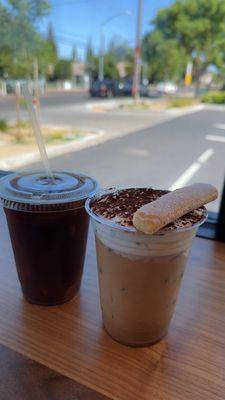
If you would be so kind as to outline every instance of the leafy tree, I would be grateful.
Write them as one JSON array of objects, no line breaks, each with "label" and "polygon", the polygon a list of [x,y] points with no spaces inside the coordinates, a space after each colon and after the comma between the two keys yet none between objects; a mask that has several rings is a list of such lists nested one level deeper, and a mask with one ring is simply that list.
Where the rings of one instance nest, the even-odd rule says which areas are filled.
[{"label": "leafy tree", "polygon": [[76,61],[77,59],[77,53],[76,48],[74,45],[72,48],[71,57],[71,61]]},{"label": "leafy tree", "polygon": [[115,79],[119,77],[118,71],[117,69],[115,60],[111,53],[106,53],[104,56],[104,76],[107,78],[111,78]]},{"label": "leafy tree", "polygon": [[92,42],[90,38],[89,39],[87,42],[86,50],[86,54],[85,56],[86,62],[88,62],[92,60],[94,56],[94,50],[93,52]]},{"label": "leafy tree", "polygon": [[94,53],[91,40],[89,37],[89,39],[87,42],[85,58],[86,66],[86,71],[90,78],[95,78],[97,77],[98,65],[98,60]]},{"label": "leafy tree", "polygon": [[[34,24],[49,11],[49,5],[48,1],[42,0],[8,0],[7,5],[0,5],[0,35],[1,39],[0,46],[0,63],[2,67],[0,72],[4,77],[7,73],[11,77],[28,77],[32,76],[33,66],[33,59],[40,53],[42,54],[46,44],[45,42],[37,32]],[[6,63],[6,48],[11,57],[8,63]],[[3,45],[5,51],[1,51]]]},{"label": "leafy tree", "polygon": [[111,41],[109,44],[108,53],[109,53],[114,57],[115,61],[115,62],[124,61],[131,57],[133,58],[133,53],[132,49],[128,46],[128,44],[119,38],[115,36]]},{"label": "leafy tree", "polygon": [[[182,68],[178,66],[178,61],[183,57],[193,60],[194,66],[194,76],[198,85],[200,76],[207,68],[212,63],[220,69],[224,67],[225,59],[224,60],[225,48],[225,4],[224,0],[177,0],[168,7],[159,10],[153,22],[153,31],[146,36],[143,43],[144,55],[149,62],[150,66],[150,70],[157,71],[157,65],[162,72],[162,58],[166,61],[164,65],[167,67],[170,57],[174,56],[174,69],[178,71]],[[163,56],[167,48],[167,57]],[[176,71],[172,71],[168,74],[173,75]]]},{"label": "leafy tree", "polygon": [[13,60],[11,52],[9,47],[5,45],[2,45],[0,48],[0,76],[7,78],[10,72],[10,69],[13,64]]},{"label": "leafy tree", "polygon": [[72,74],[71,67],[71,61],[64,59],[62,59],[58,61],[55,67],[55,76],[54,74],[55,79],[61,79],[59,80],[66,79],[70,79]]},{"label": "leafy tree", "polygon": [[150,34],[146,35],[143,41],[142,51],[143,55],[143,59],[148,62],[148,77],[150,81],[155,82],[153,81],[172,80],[178,81],[184,73],[186,65],[188,59],[184,50],[178,46],[177,42],[173,39],[169,39],[165,40],[161,31],[159,30],[155,30]]},{"label": "leafy tree", "polygon": [[49,24],[47,38],[48,49],[50,56],[51,60],[52,58],[52,63],[55,64],[58,58],[58,54],[56,42],[54,33],[52,24]]},{"label": "leafy tree", "polygon": [[12,11],[15,16],[20,18],[20,20],[22,16],[28,21],[31,23],[35,22],[40,18],[48,14],[50,10],[50,8],[49,1],[45,0],[8,0],[8,4]]}]

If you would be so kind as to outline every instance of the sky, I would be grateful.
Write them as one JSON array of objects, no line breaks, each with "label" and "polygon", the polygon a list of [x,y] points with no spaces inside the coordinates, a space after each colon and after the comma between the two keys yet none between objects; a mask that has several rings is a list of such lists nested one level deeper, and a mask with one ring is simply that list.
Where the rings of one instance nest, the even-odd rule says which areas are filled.
[{"label": "sky", "polygon": [[[49,16],[44,18],[39,25],[39,29],[41,33],[46,34],[49,23],[52,24],[56,39],[60,57],[68,59],[71,55],[73,45],[75,46],[79,58],[83,59],[85,52],[86,41],[91,39],[94,50],[98,53],[99,45],[100,29],[102,22],[115,15],[120,14],[105,25],[104,31],[106,46],[113,38],[117,38],[122,41],[126,41],[129,45],[134,46],[136,26],[138,0],[50,0],[51,6],[51,12]],[[172,0],[143,0],[142,34],[148,32],[150,28],[149,22],[155,15],[158,9],[165,7],[172,3]],[[131,15],[125,15],[127,11],[131,12]]]}]

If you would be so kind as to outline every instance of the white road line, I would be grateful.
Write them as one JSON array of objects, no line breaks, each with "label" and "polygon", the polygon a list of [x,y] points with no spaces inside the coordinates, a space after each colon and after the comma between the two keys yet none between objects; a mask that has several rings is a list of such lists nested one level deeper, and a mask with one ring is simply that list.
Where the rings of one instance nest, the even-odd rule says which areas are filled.
[{"label": "white road line", "polygon": [[198,159],[197,161],[201,164],[201,163],[205,163],[214,153],[214,150],[210,148],[211,149],[206,150]]},{"label": "white road line", "polygon": [[210,157],[214,154],[214,150],[212,149],[207,149],[206,151],[201,154],[197,160],[197,161],[190,165],[184,173],[180,175],[180,176],[172,185],[169,189],[170,190],[174,190],[185,185],[194,175]]},{"label": "white road line", "polygon": [[213,127],[219,129],[225,130],[225,124],[213,124]]},{"label": "white road line", "polygon": [[218,142],[225,143],[225,137],[217,135],[206,135],[205,138],[206,140]]},{"label": "white road line", "polygon": [[170,190],[174,190],[185,185],[200,168],[201,166],[199,163],[195,162],[177,179],[169,189]]}]

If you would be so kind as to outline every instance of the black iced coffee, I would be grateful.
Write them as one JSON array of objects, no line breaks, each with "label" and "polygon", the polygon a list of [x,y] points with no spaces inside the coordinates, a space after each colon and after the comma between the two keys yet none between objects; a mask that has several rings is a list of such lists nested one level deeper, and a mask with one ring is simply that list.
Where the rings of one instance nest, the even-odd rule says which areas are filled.
[{"label": "black iced coffee", "polygon": [[31,303],[46,305],[56,305],[72,299],[79,289],[81,281],[86,246],[89,218],[84,208],[85,199],[95,192],[97,185],[96,181],[85,175],[66,172],[54,172],[54,182],[42,173],[29,173],[9,175],[1,180],[0,194],[7,219],[13,249],[19,278],[24,296]]}]

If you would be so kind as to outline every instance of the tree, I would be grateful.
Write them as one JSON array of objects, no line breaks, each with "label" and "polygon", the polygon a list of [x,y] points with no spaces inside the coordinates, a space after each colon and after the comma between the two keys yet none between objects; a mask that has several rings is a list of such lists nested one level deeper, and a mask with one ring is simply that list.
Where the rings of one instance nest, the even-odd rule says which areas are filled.
[{"label": "tree", "polygon": [[[1,39],[0,46],[0,64],[5,67],[3,72],[3,66],[1,70],[1,76],[7,74],[11,77],[31,77],[33,69],[33,60],[39,53],[43,53],[46,43],[37,32],[34,24],[49,11],[49,5],[48,1],[42,0],[8,0],[7,5],[6,6],[0,5],[0,35]],[[7,66],[5,62],[6,58],[6,47],[11,59],[8,62]],[[5,51],[1,51],[3,45]],[[2,57],[5,59],[2,61]]]},{"label": "tree", "polygon": [[129,47],[127,43],[119,37],[115,36],[116,37],[113,37],[109,44],[108,51],[114,58],[116,62],[122,61],[126,61],[128,59],[133,58],[133,50]]},{"label": "tree", "polygon": [[58,54],[56,42],[54,33],[52,24],[50,23],[48,27],[47,41],[48,45],[50,54],[51,52],[50,57],[52,58],[52,62],[54,63],[56,62],[58,58]]},{"label": "tree", "polygon": [[8,4],[11,8],[15,17],[21,18],[22,17],[26,20],[30,22],[31,24],[35,23],[38,19],[50,13],[50,6],[49,1],[45,0],[8,0]]},{"label": "tree", "polygon": [[184,50],[178,46],[177,42],[173,39],[169,39],[165,40],[161,31],[159,30],[155,30],[144,37],[142,48],[143,60],[148,62],[148,77],[151,82],[166,80],[170,80],[179,81],[184,73],[187,61],[187,57]]},{"label": "tree", "polygon": [[55,73],[54,75],[55,79],[59,79],[61,80],[66,79],[70,79],[72,74],[71,67],[71,61],[63,59],[62,59],[58,61],[55,67]]},{"label": "tree", "polygon": [[91,79],[96,77],[97,76],[98,66],[98,61],[94,53],[91,40],[89,37],[89,39],[87,42],[85,58],[86,66],[86,71],[89,76]]},{"label": "tree", "polygon": [[71,61],[73,62],[77,60],[77,53],[75,45],[72,47],[71,57]]},{"label": "tree", "polygon": [[[212,64],[216,66],[220,69],[224,67],[225,41],[225,4],[224,0],[177,0],[168,7],[159,10],[153,22],[153,31],[148,34],[144,39],[143,47],[145,56],[151,65],[153,59],[147,58],[154,54],[153,60],[153,71],[157,70],[154,64],[157,58],[159,69],[161,67],[159,58],[163,58],[166,62],[166,66],[172,56],[175,55],[174,64],[179,71],[177,63],[183,57],[193,61],[194,67],[194,77],[198,87],[200,75]],[[167,58],[163,55],[167,48]],[[172,54],[169,53],[171,48],[173,49]],[[158,35],[158,39],[156,41],[156,35]]]},{"label": "tree", "polygon": [[106,53],[104,56],[104,75],[106,78],[110,78],[115,79],[119,78],[118,68],[117,70],[117,68],[115,59],[111,53]]},{"label": "tree", "polygon": [[9,47],[5,45],[2,45],[0,48],[0,77],[3,76],[1,77],[7,78],[11,71],[13,63],[13,60],[11,52]]},{"label": "tree", "polygon": [[92,60],[94,56],[94,52],[93,50],[91,38],[89,38],[87,42],[86,51],[86,53],[85,58],[87,63]]}]

